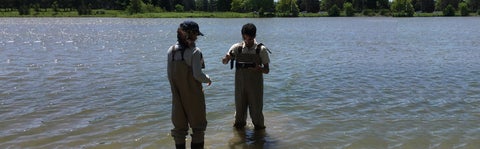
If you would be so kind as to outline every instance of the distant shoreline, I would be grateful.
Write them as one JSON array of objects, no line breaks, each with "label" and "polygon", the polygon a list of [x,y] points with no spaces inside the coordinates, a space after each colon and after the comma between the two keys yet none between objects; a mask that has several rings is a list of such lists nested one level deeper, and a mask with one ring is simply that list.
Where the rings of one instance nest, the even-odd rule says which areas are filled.
[{"label": "distant shoreline", "polygon": [[[50,11],[36,12],[32,12],[28,15],[21,15],[16,11],[0,12],[0,17],[60,17],[107,17],[132,18],[260,18],[260,16],[253,12],[246,13],[230,12],[204,12],[200,11],[184,12],[171,12],[149,13],[139,13],[130,15],[126,12],[122,10],[92,10],[92,15],[78,15],[77,11],[56,12]],[[297,17],[329,17],[327,12],[320,12],[318,13],[300,13]],[[428,13],[415,13],[413,17],[444,17],[442,12],[438,12]],[[390,15],[381,15],[377,13],[367,16],[360,13],[355,13],[355,15],[349,17],[393,17]],[[462,16],[457,12],[454,17],[476,17],[480,16],[478,13],[472,13],[468,16]],[[271,16],[268,18],[286,18],[283,16]],[[343,13],[338,17],[348,17]]]}]

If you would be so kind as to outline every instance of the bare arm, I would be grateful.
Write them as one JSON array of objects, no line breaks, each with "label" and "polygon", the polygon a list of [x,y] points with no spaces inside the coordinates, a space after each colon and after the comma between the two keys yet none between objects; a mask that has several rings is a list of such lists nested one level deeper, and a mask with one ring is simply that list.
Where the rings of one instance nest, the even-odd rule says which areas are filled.
[{"label": "bare arm", "polygon": [[228,54],[226,54],[225,57],[222,58],[222,62],[223,64],[227,64],[231,59],[231,56]]},{"label": "bare arm", "polygon": [[262,73],[267,74],[269,73],[269,63],[265,63],[267,64],[263,64]]}]

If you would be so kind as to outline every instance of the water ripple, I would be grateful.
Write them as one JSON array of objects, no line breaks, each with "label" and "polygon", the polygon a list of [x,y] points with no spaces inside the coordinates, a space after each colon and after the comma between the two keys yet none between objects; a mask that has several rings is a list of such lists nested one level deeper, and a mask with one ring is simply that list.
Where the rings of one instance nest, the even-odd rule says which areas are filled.
[{"label": "water ripple", "polygon": [[[207,66],[204,71],[213,78],[212,86],[205,86],[208,125],[206,139],[207,148],[255,147],[262,148],[457,148],[477,148],[480,131],[477,124],[480,116],[480,81],[478,42],[479,34],[468,34],[480,30],[467,24],[479,24],[476,18],[274,18],[270,19],[196,19],[206,36],[199,38],[198,46],[202,49]],[[182,19],[61,18],[5,18],[9,21],[1,21],[0,38],[0,113],[0,148],[173,148],[173,143],[170,133],[171,92],[166,75],[166,49],[176,42],[175,31]],[[250,121],[246,130],[241,133],[232,129],[234,110],[234,71],[220,62],[230,45],[241,40],[240,32],[224,26],[239,26],[246,22],[254,22],[258,28],[258,40],[266,44],[271,50],[271,73],[265,75],[265,89],[264,112],[267,129],[261,135],[251,130],[253,125]]]}]

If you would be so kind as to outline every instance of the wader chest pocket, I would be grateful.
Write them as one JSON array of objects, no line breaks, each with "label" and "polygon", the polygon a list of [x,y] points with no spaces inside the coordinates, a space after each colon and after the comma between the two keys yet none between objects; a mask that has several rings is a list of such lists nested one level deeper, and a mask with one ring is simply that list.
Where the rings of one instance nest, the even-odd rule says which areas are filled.
[{"label": "wader chest pocket", "polygon": [[236,66],[237,70],[239,68],[246,68],[255,67],[255,63],[251,62],[236,62]]}]

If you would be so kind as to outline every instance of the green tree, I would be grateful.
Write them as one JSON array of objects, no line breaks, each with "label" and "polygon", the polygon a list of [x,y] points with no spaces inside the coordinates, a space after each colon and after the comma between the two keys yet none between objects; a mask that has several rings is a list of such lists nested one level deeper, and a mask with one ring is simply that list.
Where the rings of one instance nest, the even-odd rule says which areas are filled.
[{"label": "green tree", "polygon": [[273,12],[275,7],[274,2],[274,0],[262,0],[258,1],[258,6],[259,6],[258,10],[262,9],[263,11],[272,12]]},{"label": "green tree", "polygon": [[478,11],[480,6],[480,0],[466,0],[466,1],[468,5],[470,10],[473,11]]},{"label": "green tree", "polygon": [[256,10],[256,6],[253,0],[232,0],[230,10],[236,12],[245,12],[252,11]]},{"label": "green tree", "polygon": [[446,16],[455,16],[455,10],[453,6],[449,4],[450,5],[447,5],[443,11],[443,15]]},{"label": "green tree", "polygon": [[352,4],[354,9],[356,10],[354,11],[362,11],[364,7],[364,0],[352,0]]},{"label": "green tree", "polygon": [[231,11],[235,12],[239,12],[243,11],[241,4],[242,6],[242,0],[232,0],[231,5]]},{"label": "green tree", "polygon": [[348,16],[354,16],[354,9],[352,3],[348,2],[347,2],[343,5],[344,7],[345,15]]},{"label": "green tree", "polygon": [[175,7],[175,11],[178,12],[184,12],[185,10],[184,11],[184,6],[179,4],[178,3]]},{"label": "green tree", "polygon": [[130,14],[143,13],[143,8],[145,4],[144,3],[142,0],[130,0],[130,2],[128,6],[127,7],[127,12]]},{"label": "green tree", "polygon": [[194,10],[195,6],[196,8],[195,3],[195,1],[193,0],[181,0],[183,1],[179,4],[182,4],[184,6],[184,10],[186,11],[190,11]]},{"label": "green tree", "polygon": [[389,0],[378,0],[377,3],[377,9],[389,9],[390,8],[390,4]]},{"label": "green tree", "polygon": [[40,9],[40,4],[38,3],[34,4],[33,5],[33,9],[34,7],[35,14],[39,14],[41,10]]},{"label": "green tree", "polygon": [[29,15],[30,13],[30,5],[31,3],[27,0],[18,0],[17,2],[16,0],[15,6],[17,9],[20,15]]},{"label": "green tree", "polygon": [[67,11],[68,8],[68,11],[72,11],[73,5],[73,0],[58,0],[58,7],[62,9],[63,9],[64,12]]},{"label": "green tree", "polygon": [[143,6],[143,10],[141,11],[151,13],[157,13],[164,12],[164,10],[162,8],[155,6],[152,4],[146,4]]},{"label": "green tree", "polygon": [[367,9],[377,10],[382,9],[386,9],[390,8],[390,4],[389,0],[351,0],[347,0],[345,1],[349,2],[351,1],[354,9],[357,11],[361,11]]},{"label": "green tree", "polygon": [[51,6],[54,12],[57,13],[59,12],[58,2],[56,1],[55,0],[52,4],[52,6]]},{"label": "green tree", "polygon": [[48,7],[50,7],[53,2],[52,0],[40,0],[40,4],[39,2],[40,8],[44,8],[42,9],[46,12]]},{"label": "green tree", "polygon": [[30,13],[30,7],[27,5],[22,5],[18,7],[18,11],[20,15],[29,15]]},{"label": "green tree", "polygon": [[202,10],[205,11],[209,11],[209,9],[207,8],[209,8],[208,5],[209,7],[209,3],[208,0],[202,0]]},{"label": "green tree", "polygon": [[459,4],[459,7],[461,16],[468,16],[469,14],[469,10],[467,4],[468,3],[463,2]]},{"label": "green tree", "polygon": [[328,16],[335,17],[340,16],[340,11],[339,7],[335,4],[329,9],[328,14]]},{"label": "green tree", "polygon": [[174,11],[173,2],[172,0],[159,0],[159,7],[160,7],[167,11]]},{"label": "green tree", "polygon": [[92,12],[92,8],[91,10],[92,5],[90,4],[86,4],[84,0],[80,0],[80,5],[77,6],[77,9],[78,15],[90,15]]},{"label": "green tree", "polygon": [[278,4],[276,6],[276,11],[280,13],[286,13],[287,15],[288,16],[297,17],[299,13],[298,5],[297,5],[295,0],[279,0]]},{"label": "green tree", "polygon": [[[241,11],[243,12],[258,11],[262,10],[263,11],[274,11],[274,1],[272,0],[243,0],[235,1],[237,0],[233,0],[231,1],[233,2],[229,3],[231,7],[229,7],[229,10]],[[231,8],[234,7],[236,8]]]},{"label": "green tree", "polygon": [[297,3],[299,7],[300,11],[313,12],[319,12],[320,10],[320,0],[297,0]]},{"label": "green tree", "polygon": [[373,10],[378,9],[378,5],[377,4],[378,0],[365,0],[365,2],[366,8],[363,9],[372,9]]},{"label": "green tree", "polygon": [[328,11],[332,6],[333,8],[333,5],[337,5],[338,8],[343,8],[343,4],[345,3],[345,0],[322,0],[321,3],[321,8],[319,9]]},{"label": "green tree", "polygon": [[362,13],[364,16],[374,16],[375,14],[375,12],[371,9],[364,9]]},{"label": "green tree", "polygon": [[453,8],[458,8],[458,4],[462,1],[464,0],[436,0],[436,10],[445,10],[445,9],[448,5],[452,5]]},{"label": "green tree", "polygon": [[391,9],[393,13],[393,16],[404,17],[412,17],[414,14],[414,8],[411,2],[411,0],[394,0],[391,6]]},{"label": "green tree", "polygon": [[433,0],[420,0],[420,8],[421,6],[420,10],[423,12],[425,12],[430,13],[435,11],[435,1]]},{"label": "green tree", "polygon": [[208,9],[210,11],[218,11],[218,3],[217,5],[218,1],[219,0],[209,0]]},{"label": "green tree", "polygon": [[218,10],[219,11],[228,11],[232,8],[231,7],[232,0],[218,0],[217,4]]}]

